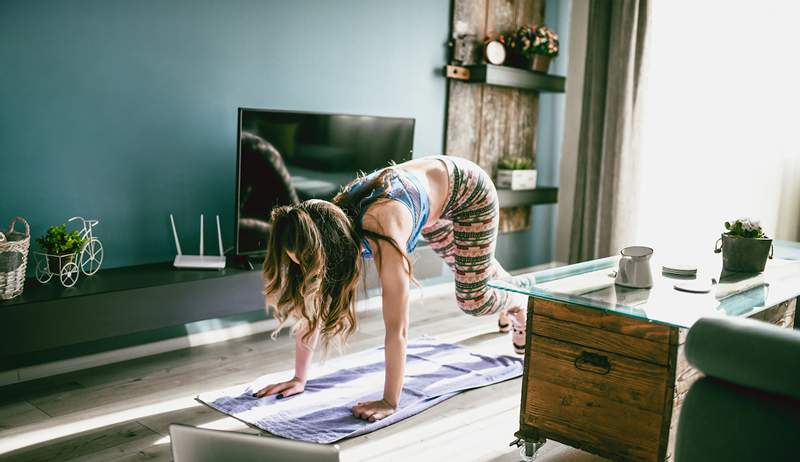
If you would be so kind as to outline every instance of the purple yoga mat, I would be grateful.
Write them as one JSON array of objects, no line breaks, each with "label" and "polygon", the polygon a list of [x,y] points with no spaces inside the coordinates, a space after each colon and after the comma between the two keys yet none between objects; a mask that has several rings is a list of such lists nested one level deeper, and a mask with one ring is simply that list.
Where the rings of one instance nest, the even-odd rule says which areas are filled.
[{"label": "purple yoga mat", "polygon": [[319,443],[328,443],[374,431],[414,415],[463,391],[489,385],[517,377],[522,374],[522,359],[509,356],[488,356],[471,351],[467,348],[430,339],[409,341],[405,379],[398,412],[378,422],[368,422],[352,417],[351,407],[361,401],[381,399],[384,377],[384,350],[380,348],[344,357],[328,362],[318,376],[309,380],[304,393],[279,400],[272,396],[259,399],[252,397],[252,393],[271,383],[289,378],[290,372],[278,376],[273,374],[259,378],[252,383],[198,396],[199,401],[213,408],[272,434],[291,439]]}]

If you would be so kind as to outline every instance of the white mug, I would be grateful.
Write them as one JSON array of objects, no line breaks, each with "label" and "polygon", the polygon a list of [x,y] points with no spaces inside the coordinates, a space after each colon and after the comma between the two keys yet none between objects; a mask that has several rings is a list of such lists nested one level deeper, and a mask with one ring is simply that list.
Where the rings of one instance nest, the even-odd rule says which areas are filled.
[{"label": "white mug", "polygon": [[650,264],[650,259],[653,253],[653,249],[649,247],[639,246],[632,246],[622,249],[620,252],[622,256],[619,262],[619,268],[616,275],[615,284],[626,287],[635,288],[651,288],[653,284],[653,279]]}]

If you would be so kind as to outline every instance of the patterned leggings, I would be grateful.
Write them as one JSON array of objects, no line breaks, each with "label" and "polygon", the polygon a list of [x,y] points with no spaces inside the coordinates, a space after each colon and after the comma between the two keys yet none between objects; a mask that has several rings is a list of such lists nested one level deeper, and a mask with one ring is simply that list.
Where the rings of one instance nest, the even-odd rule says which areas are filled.
[{"label": "patterned leggings", "polygon": [[508,292],[487,287],[487,282],[493,277],[504,277],[509,276],[494,258],[499,218],[499,208],[496,189],[488,174],[479,166],[463,158],[438,156],[448,169],[450,189],[441,218],[434,223],[422,229],[422,234],[436,253],[449,265],[455,276],[456,297],[459,308],[466,313],[475,316],[489,315],[510,307],[512,299]]}]

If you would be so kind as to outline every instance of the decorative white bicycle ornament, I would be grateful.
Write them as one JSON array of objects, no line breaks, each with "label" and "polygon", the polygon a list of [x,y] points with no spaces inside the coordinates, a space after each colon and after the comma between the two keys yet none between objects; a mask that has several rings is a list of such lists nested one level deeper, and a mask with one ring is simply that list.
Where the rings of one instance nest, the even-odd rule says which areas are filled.
[{"label": "decorative white bicycle ornament", "polygon": [[75,285],[81,272],[88,276],[95,274],[100,269],[104,253],[101,241],[93,235],[92,228],[98,224],[99,220],[88,220],[81,217],[71,217],[68,222],[81,221],[82,228],[79,233],[80,237],[87,240],[79,251],[71,254],[55,255],[42,252],[34,252],[37,258],[36,271],[36,277],[39,282],[46,283],[50,281],[53,276],[57,275],[63,287],[71,287]]}]

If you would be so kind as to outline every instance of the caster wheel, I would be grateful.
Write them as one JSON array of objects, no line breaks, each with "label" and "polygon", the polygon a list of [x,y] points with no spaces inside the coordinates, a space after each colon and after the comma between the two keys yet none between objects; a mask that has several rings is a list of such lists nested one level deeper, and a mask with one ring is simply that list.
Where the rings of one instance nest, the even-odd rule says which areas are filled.
[{"label": "caster wheel", "polygon": [[518,439],[511,443],[511,445],[515,445],[519,447],[519,452],[522,462],[530,462],[534,461],[537,457],[538,451],[544,444],[546,440],[545,439],[541,439],[537,441],[526,441],[522,439]]},{"label": "caster wheel", "polygon": [[536,443],[524,443],[519,449],[520,456],[522,461],[527,462],[531,462],[536,459],[537,447]]}]

